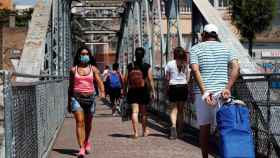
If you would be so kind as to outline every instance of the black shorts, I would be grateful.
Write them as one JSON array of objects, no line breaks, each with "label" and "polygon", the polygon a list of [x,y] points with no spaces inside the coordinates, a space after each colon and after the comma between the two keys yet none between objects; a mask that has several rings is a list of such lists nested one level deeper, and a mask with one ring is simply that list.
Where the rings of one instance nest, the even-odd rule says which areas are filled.
[{"label": "black shorts", "polygon": [[170,102],[185,101],[187,100],[187,96],[188,92],[187,89],[187,85],[185,84],[179,84],[177,85],[169,85],[169,92],[168,90],[169,100]]},{"label": "black shorts", "polygon": [[132,90],[132,88],[128,90],[127,99],[128,104],[138,103],[140,105],[147,105],[150,101],[150,96],[149,91],[147,87],[142,87],[144,88],[133,88]]},{"label": "black shorts", "polygon": [[105,91],[105,95],[109,95],[109,86],[108,82],[103,82]]},{"label": "black shorts", "polygon": [[110,99],[111,101],[115,101],[115,100],[120,98],[121,96],[121,89],[119,88],[111,88],[109,91]]}]

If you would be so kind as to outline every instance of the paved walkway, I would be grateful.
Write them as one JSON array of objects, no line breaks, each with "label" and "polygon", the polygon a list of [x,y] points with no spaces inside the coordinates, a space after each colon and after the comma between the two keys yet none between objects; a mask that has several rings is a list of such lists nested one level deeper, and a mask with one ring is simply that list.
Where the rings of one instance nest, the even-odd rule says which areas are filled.
[{"label": "paved walkway", "polygon": [[[138,139],[134,140],[130,138],[131,130],[131,126],[130,121],[124,122],[121,121],[121,118],[117,117],[112,117],[110,108],[104,105],[99,102],[97,109],[97,113],[93,121],[94,125],[93,136],[92,134],[91,140],[93,144],[93,148],[91,154],[86,157],[91,158],[184,158],[201,158],[200,150],[199,148],[184,141],[180,140],[170,140],[166,137],[165,128],[151,120],[149,120],[150,124],[150,136],[146,137],[139,137]],[[54,145],[49,157],[52,158],[75,158],[78,151],[78,147],[75,134],[75,124],[74,120],[71,116],[66,118],[59,134]]]}]

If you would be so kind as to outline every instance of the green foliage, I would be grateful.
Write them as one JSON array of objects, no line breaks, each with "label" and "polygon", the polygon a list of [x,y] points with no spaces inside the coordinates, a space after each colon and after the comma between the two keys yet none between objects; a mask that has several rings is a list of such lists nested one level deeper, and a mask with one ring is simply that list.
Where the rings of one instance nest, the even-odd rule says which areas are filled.
[{"label": "green foliage", "polygon": [[276,14],[277,5],[276,0],[231,0],[231,11],[232,19],[233,21],[241,32],[242,37],[255,37],[255,33],[260,33],[268,29],[271,24],[271,22],[273,18]]},{"label": "green foliage", "polygon": [[260,33],[270,28],[272,20],[276,14],[277,10],[277,0],[231,0],[230,11],[232,16],[232,20],[233,22],[240,31],[242,37],[246,38],[249,42],[249,53],[251,53],[250,47],[252,47],[252,43],[256,33]]},{"label": "green foliage", "polygon": [[33,12],[33,9],[29,9],[22,11],[13,11],[6,9],[0,9],[0,26],[8,26],[9,20],[9,15],[13,14],[14,15],[16,16],[16,26],[19,27],[23,27],[27,26],[29,21],[31,20],[31,16]]}]

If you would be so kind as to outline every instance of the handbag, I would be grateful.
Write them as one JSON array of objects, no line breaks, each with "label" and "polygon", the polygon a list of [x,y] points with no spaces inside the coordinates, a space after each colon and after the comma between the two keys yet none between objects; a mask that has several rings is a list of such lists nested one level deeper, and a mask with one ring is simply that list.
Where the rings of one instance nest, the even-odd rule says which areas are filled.
[{"label": "handbag", "polygon": [[94,96],[92,95],[87,96],[81,95],[74,95],[74,96],[80,104],[81,106],[88,107],[93,106],[94,100]]},{"label": "handbag", "polygon": [[127,103],[127,99],[125,98],[124,98],[121,103],[120,106],[120,112],[121,110],[120,114],[121,112],[122,121],[127,121],[131,120],[132,110],[132,109],[131,105]]}]

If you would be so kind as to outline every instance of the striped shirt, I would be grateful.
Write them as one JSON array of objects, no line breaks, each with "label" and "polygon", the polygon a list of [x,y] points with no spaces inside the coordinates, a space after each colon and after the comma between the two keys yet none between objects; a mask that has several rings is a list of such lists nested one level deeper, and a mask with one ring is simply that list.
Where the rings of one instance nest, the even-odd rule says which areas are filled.
[{"label": "striped shirt", "polygon": [[[228,81],[228,63],[232,60],[237,58],[236,54],[233,51],[229,51],[221,42],[213,41],[207,41],[198,44],[192,47],[190,51],[190,64],[198,64],[200,69],[201,76],[205,86],[205,89],[208,91],[215,92],[213,93],[220,91],[224,89]],[[196,85],[194,89],[196,93],[200,92],[198,85]]]}]

